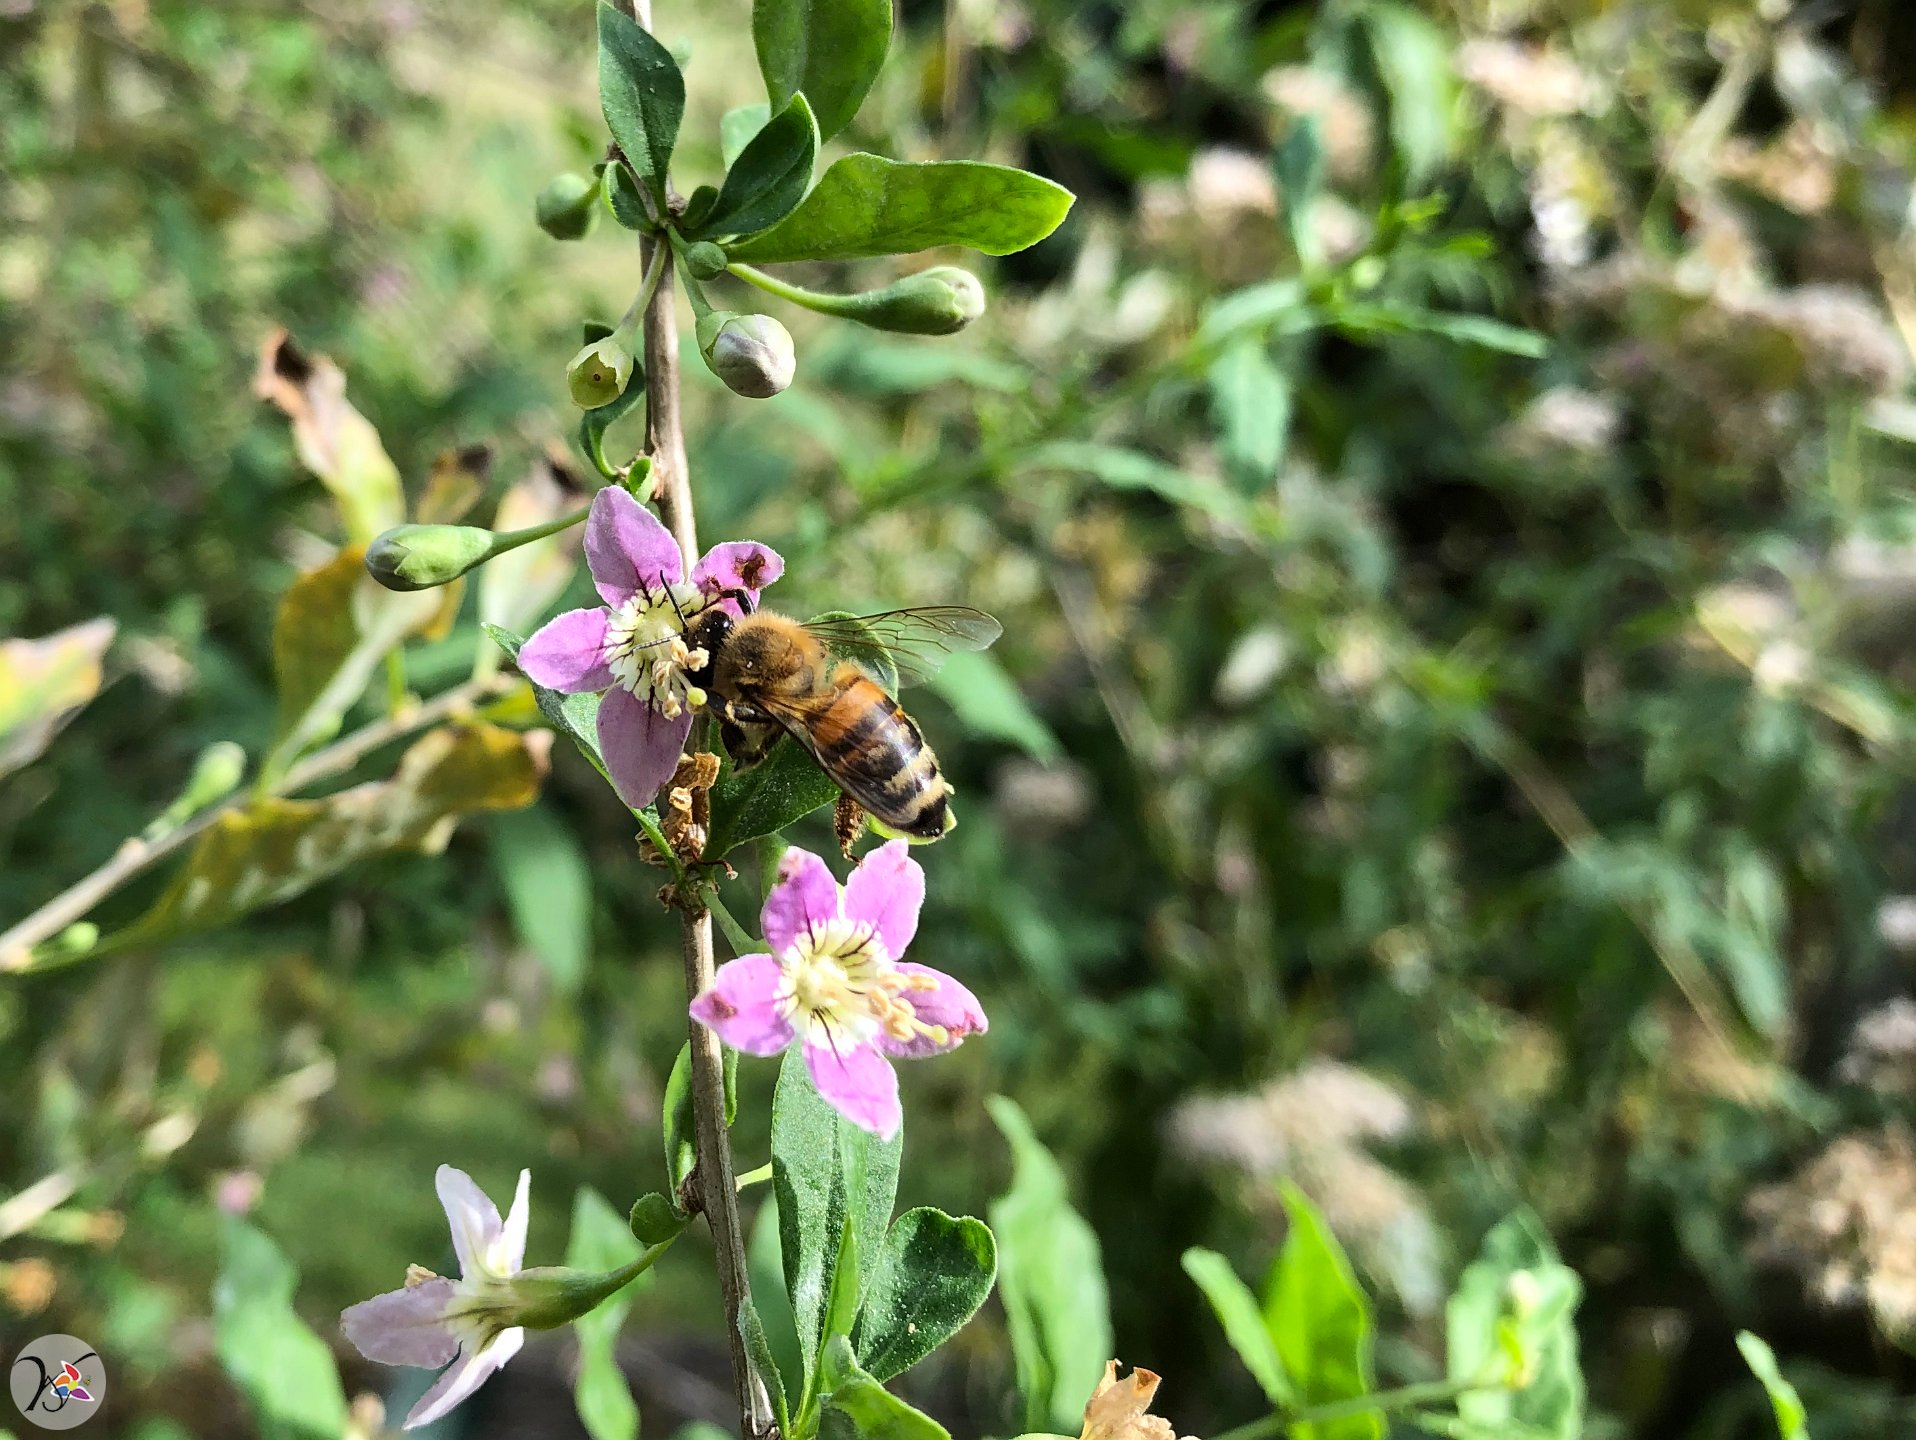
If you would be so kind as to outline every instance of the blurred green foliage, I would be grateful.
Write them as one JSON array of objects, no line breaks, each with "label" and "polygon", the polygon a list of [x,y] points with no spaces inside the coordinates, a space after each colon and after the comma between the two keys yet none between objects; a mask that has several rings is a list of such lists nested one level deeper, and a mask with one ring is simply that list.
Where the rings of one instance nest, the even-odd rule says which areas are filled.
[{"label": "blurred green foliage", "polygon": [[[744,407],[686,366],[703,536],[762,538],[787,558],[776,601],[795,613],[965,601],[1004,619],[1006,639],[913,705],[956,785],[963,826],[936,849],[917,958],[966,979],[993,1017],[989,1038],[908,1074],[903,1201],[978,1212],[1014,1182],[983,1098],[1017,1096],[1100,1242],[1118,1355],[1160,1371],[1179,1433],[1221,1432],[1259,1404],[1178,1257],[1203,1244],[1253,1274],[1285,1233],[1282,1181],[1314,1199],[1376,1301],[1378,1384],[1444,1375],[1443,1302],[1494,1225],[1528,1205],[1586,1290],[1577,1318],[1593,1436],[1754,1435],[1772,1413],[1734,1338],[1765,1335],[1822,1440],[1916,1426],[1904,1343],[1916,1317],[1916,1160],[1899,1118],[1916,1086],[1910,619],[1916,587],[1908,338],[1916,322],[1916,56],[1896,2],[1325,0],[1320,5],[961,3],[901,6],[893,60],[841,138],[916,160],[982,154],[1051,175],[1081,199],[1053,240],[984,269],[991,308],[961,337],[896,342],[792,310],[799,379],[782,397]],[[259,766],[280,733],[273,636],[280,597],[354,537],[252,381],[273,326],[336,360],[419,509],[435,454],[482,440],[496,447],[488,505],[575,427],[563,380],[583,319],[614,320],[637,284],[637,254],[614,225],[562,246],[532,225],[537,192],[600,158],[585,3],[14,1],[0,17],[0,634],[36,638],[103,615],[118,623],[99,697],[0,785],[0,924],[46,901],[165,811],[210,743],[236,740]],[[563,1253],[566,1194],[663,1187],[654,1131],[684,1016],[675,936],[619,806],[564,744],[536,807],[467,821],[440,854],[377,856],[227,930],[0,982],[0,1340],[65,1329],[116,1357],[112,1427],[243,1433],[215,1281],[241,1264],[298,1276],[299,1333],[338,1346],[334,1315],[414,1261],[446,1268],[431,1169],[455,1162],[493,1191],[523,1163],[536,1173],[531,1256]],[[724,1371],[711,1282],[690,1244],[632,1304],[643,1423],[700,1415],[698,1378]],[[718,177],[720,114],[760,99],[744,7],[659,3],[663,37],[697,56],[680,164]],[[904,1387],[962,1435],[1018,1429],[1007,1292]],[[443,636],[411,645],[402,683],[427,696],[463,682],[487,647],[472,599]],[[571,1385],[569,1341],[521,1360],[486,1399],[507,1429],[515,1374]],[[163,868],[98,911],[109,932],[163,893]],[[872,287],[909,266],[819,266],[806,283]],[[745,1065],[744,1127],[765,1113],[771,1067]],[[384,672],[339,726],[375,724],[390,700]],[[740,914],[774,857],[738,849]],[[348,1397],[387,1380],[348,1364]],[[390,747],[349,776],[390,776]]]}]

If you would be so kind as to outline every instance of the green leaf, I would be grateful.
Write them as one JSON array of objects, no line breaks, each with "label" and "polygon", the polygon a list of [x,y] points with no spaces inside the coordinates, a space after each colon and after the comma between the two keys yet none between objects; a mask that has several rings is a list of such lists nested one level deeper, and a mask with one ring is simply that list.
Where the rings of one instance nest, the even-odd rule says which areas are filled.
[{"label": "green leaf", "polygon": [[782,739],[757,766],[740,774],[728,765],[711,792],[711,818],[705,852],[706,860],[718,859],[739,845],[783,829],[816,810],[835,801],[840,791],[801,745]]},{"label": "green leaf", "polygon": [[103,679],[102,660],[117,631],[115,621],[100,617],[33,640],[15,639],[0,641],[0,778],[36,758],[65,724],[98,693]]},{"label": "green leaf", "polygon": [[1398,334],[1428,334],[1465,344],[1528,358],[1545,358],[1551,351],[1547,336],[1483,316],[1430,311],[1410,305],[1357,303],[1341,306],[1331,312],[1330,321],[1346,334],[1361,339]]},{"label": "green leaf", "polygon": [[[1293,1186],[1286,1184],[1281,1195],[1291,1225],[1265,1289],[1263,1316],[1285,1374],[1291,1378],[1299,1407],[1325,1405],[1366,1395],[1374,1389],[1371,1310],[1342,1249],[1313,1205]],[[1386,1428],[1380,1412],[1367,1411],[1333,1420],[1294,1425],[1290,1433],[1297,1440],[1381,1440]]]},{"label": "green leaf", "polygon": [[757,263],[820,259],[843,259],[909,253],[945,245],[962,245],[996,256],[1024,249],[1049,235],[1065,217],[1074,197],[1055,183],[1020,170],[976,162],[900,162],[858,152],[836,161],[795,211],[769,229],[730,248],[732,258]]},{"label": "green leaf", "polygon": [[1020,690],[994,658],[982,652],[952,652],[929,684],[951,707],[962,723],[976,734],[1014,744],[1038,761],[1049,763],[1062,755],[1062,746],[1046,724],[1032,710]]},{"label": "green leaf", "polygon": [[1770,1399],[1781,1440],[1810,1440],[1806,1410],[1796,1389],[1782,1374],[1773,1351],[1769,1344],[1751,1332],[1742,1330],[1735,1338],[1738,1348],[1752,1371],[1763,1385]]},{"label": "green leaf", "polygon": [[857,1254],[879,1254],[896,1192],[902,1138],[881,1140],[846,1120],[817,1093],[807,1070],[801,1046],[788,1050],[774,1096],[771,1139],[774,1192],[777,1198],[783,1266],[805,1371],[813,1369],[826,1337],[835,1276],[845,1231],[852,1231]]},{"label": "green leaf", "polygon": [[1009,1190],[990,1207],[989,1215],[999,1252],[999,1293],[1006,1312],[1027,1429],[1072,1433],[1114,1350],[1109,1305],[1096,1234],[1070,1204],[1064,1174],[1033,1132],[1020,1107],[1004,1096],[991,1096],[986,1102],[992,1117],[1011,1145],[1014,1172]]},{"label": "green leaf", "polygon": [[1316,232],[1312,225],[1312,211],[1322,189],[1325,167],[1325,155],[1317,118],[1309,115],[1297,117],[1272,156],[1273,171],[1282,199],[1282,208],[1301,269],[1314,270],[1322,259]]},{"label": "green leaf", "polygon": [[655,199],[663,199],[669,165],[683,113],[685,93],[683,79],[670,53],[643,27],[626,14],[602,3],[598,12],[599,52],[599,85],[603,111],[612,135],[639,176],[650,182]]},{"label": "green leaf", "polygon": [[815,110],[820,138],[829,139],[850,123],[881,69],[889,44],[892,25],[892,0],[754,0],[753,37],[772,110],[783,108],[798,92],[803,92]]},{"label": "green leaf", "polygon": [[759,1208],[748,1237],[747,1260],[750,1289],[770,1356],[788,1396],[798,1397],[804,1389],[807,1377],[783,1271],[780,1228],[776,1196],[769,1193]]},{"label": "green leaf", "polygon": [[590,862],[574,831],[543,806],[497,815],[489,826],[490,854],[494,870],[505,892],[514,927],[521,941],[543,962],[558,991],[574,995],[584,979],[591,955],[592,890]]},{"label": "green leaf", "polygon": [[1234,481],[1244,490],[1269,489],[1282,467],[1291,419],[1292,390],[1288,379],[1273,363],[1264,344],[1247,339],[1231,346],[1213,362],[1207,375],[1213,414],[1219,426],[1222,458]]},{"label": "green leaf", "polygon": [[223,1369],[246,1398],[261,1436],[270,1440],[333,1440],[345,1431],[348,1413],[346,1401],[330,1349],[296,1314],[292,1302],[298,1274],[266,1234],[230,1216],[223,1221],[221,1268],[213,1290],[215,1352]]},{"label": "green leaf", "polygon": [[792,1433],[789,1409],[781,1373],[762,1319],[750,1294],[741,1299],[738,1321],[741,1336],[751,1368],[765,1387],[782,1436]]},{"label": "green leaf", "polygon": [[1303,284],[1294,278],[1259,283],[1228,294],[1212,305],[1200,325],[1193,344],[1201,350],[1225,345],[1248,331],[1263,335],[1277,329],[1279,333],[1300,333],[1317,324],[1317,317],[1308,303]]},{"label": "green leaf", "polygon": [[696,1124],[694,1108],[690,1045],[688,1041],[681,1046],[669,1075],[662,1099],[663,1141],[669,1183],[668,1198],[675,1207],[679,1205],[680,1190],[696,1165]]},{"label": "green leaf", "polygon": [[[651,217],[639,188],[639,183],[628,166],[614,159],[604,166],[601,182],[604,200],[608,208],[622,227],[634,231],[645,231],[651,225]],[[589,344],[604,336],[600,334],[591,337],[582,343]],[[644,387],[628,384],[627,393]],[[595,327],[607,334],[612,333],[608,327]]]},{"label": "green leaf", "polygon": [[872,1264],[865,1305],[853,1346],[865,1370],[881,1382],[915,1365],[964,1326],[987,1298],[996,1277],[997,1249],[991,1230],[981,1221],[970,1217],[956,1218],[925,1206],[901,1214],[886,1233],[883,1249]]},{"label": "green leaf", "polygon": [[1422,185],[1453,150],[1455,143],[1456,84],[1450,57],[1450,43],[1442,28],[1415,8],[1387,0],[1375,0],[1360,11],[1366,26],[1371,54],[1389,97],[1389,131],[1409,186]]},{"label": "green leaf", "polygon": [[[569,738],[604,777],[608,773],[598,747],[596,732],[596,717],[601,697],[596,694],[565,695],[528,681],[540,712],[555,731]],[[481,629],[512,658],[517,658],[523,639],[495,625],[482,623]]]},{"label": "green leaf", "polygon": [[516,809],[536,799],[543,771],[522,734],[489,725],[444,726],[426,733],[406,751],[391,779],[365,783],[318,800],[263,799],[221,815],[195,844],[183,869],[144,916],[100,945],[145,944],[225,925],[260,907],[285,901],[371,855],[410,850],[432,854],[444,849],[458,816],[476,811]]},{"label": "green leaf", "polygon": [[695,237],[754,233],[774,224],[792,211],[810,186],[819,142],[818,129],[805,96],[800,94],[757,132],[728,171],[714,205],[696,228]]},{"label": "green leaf", "polygon": [[950,1440],[949,1434],[939,1423],[890,1393],[877,1380],[860,1369],[853,1358],[850,1345],[841,1336],[828,1349],[824,1372],[826,1379],[819,1429],[820,1440]]},{"label": "green leaf", "polygon": [[[616,1340],[631,1308],[634,1288],[649,1281],[643,1277],[574,1322],[580,1352],[573,1393],[580,1420],[594,1440],[636,1440],[639,1427],[638,1409],[615,1357]],[[619,1268],[638,1258],[642,1251],[627,1222],[597,1191],[583,1185],[576,1194],[565,1264],[579,1270],[602,1272]]]},{"label": "green leaf", "polygon": [[1054,469],[1086,473],[1113,489],[1151,491],[1174,505],[1196,510],[1241,530],[1249,525],[1249,516],[1242,498],[1214,481],[1190,473],[1140,452],[1091,442],[1059,441],[1034,446],[1022,457],[1021,466],[1027,469]]},{"label": "green leaf", "polygon": [[1560,1262],[1546,1232],[1533,1214],[1520,1210],[1488,1233],[1477,1259],[1465,1269],[1447,1306],[1448,1373],[1453,1380],[1481,1384],[1517,1384],[1519,1389],[1475,1389],[1459,1397],[1458,1414],[1466,1421],[1494,1432],[1500,1427],[1525,1426],[1555,1440],[1577,1440],[1583,1429],[1584,1395],[1573,1316],[1582,1292],[1578,1275]]},{"label": "green leaf", "polygon": [[262,766],[264,776],[278,776],[308,748],[334,735],[347,712],[360,698],[380,663],[409,636],[432,628],[458,601],[459,585],[408,593],[386,590],[364,571],[364,546],[351,545],[324,564],[300,576],[285,593],[275,619],[273,646],[279,717],[274,744]]},{"label": "green leaf", "polygon": [[730,109],[721,117],[720,126],[721,152],[723,164],[729,171],[747,144],[769,121],[771,108],[768,103],[758,102]]},{"label": "green leaf", "polygon": [[1202,1291],[1225,1332],[1225,1336],[1275,1408],[1295,1409],[1299,1404],[1256,1297],[1219,1252],[1195,1246],[1183,1252],[1182,1267]]}]

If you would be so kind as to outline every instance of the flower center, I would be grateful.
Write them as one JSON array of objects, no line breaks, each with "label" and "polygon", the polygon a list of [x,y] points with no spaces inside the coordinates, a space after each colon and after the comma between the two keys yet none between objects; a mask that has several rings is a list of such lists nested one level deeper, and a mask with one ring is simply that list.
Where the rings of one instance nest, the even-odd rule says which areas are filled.
[{"label": "flower center", "polygon": [[697,609],[704,601],[697,589],[683,584],[656,591],[641,590],[611,612],[602,654],[617,683],[668,719],[705,704],[705,692],[690,683],[689,674],[705,668],[710,658],[704,648],[689,648],[685,643],[680,615]]},{"label": "flower center", "polygon": [[924,1034],[943,1044],[947,1031],[917,1019],[915,1008],[905,993],[936,988],[934,978],[900,972],[872,924],[840,918],[807,929],[780,959],[788,983],[780,1005],[807,1042],[833,1046],[871,1044],[882,1033],[904,1043]]}]

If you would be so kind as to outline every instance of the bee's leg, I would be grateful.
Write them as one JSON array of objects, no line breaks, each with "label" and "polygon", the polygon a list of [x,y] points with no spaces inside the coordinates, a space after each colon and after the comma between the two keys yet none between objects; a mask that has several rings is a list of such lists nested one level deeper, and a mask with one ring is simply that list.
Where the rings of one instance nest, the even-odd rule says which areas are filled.
[{"label": "bee's leg", "polygon": [[834,818],[835,833],[843,856],[850,861],[853,857],[853,848],[863,832],[866,812],[860,804],[850,796],[841,792],[835,807]]},{"label": "bee's leg", "polygon": [[722,714],[719,722],[720,738],[732,760],[735,773],[747,771],[761,762],[783,735],[783,729],[774,723],[735,721],[728,706],[728,713]]}]

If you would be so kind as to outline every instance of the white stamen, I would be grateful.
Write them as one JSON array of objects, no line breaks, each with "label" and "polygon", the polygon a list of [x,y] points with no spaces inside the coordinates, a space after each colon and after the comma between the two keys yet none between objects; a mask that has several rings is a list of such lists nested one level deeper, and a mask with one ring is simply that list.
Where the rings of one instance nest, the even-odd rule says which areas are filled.
[{"label": "white stamen", "polygon": [[688,706],[695,708],[705,703],[705,692],[689,683],[688,675],[704,668],[711,659],[705,649],[686,646],[680,617],[701,607],[705,601],[694,587],[682,584],[671,588],[639,592],[611,612],[602,654],[617,683],[669,720],[683,714]]}]

